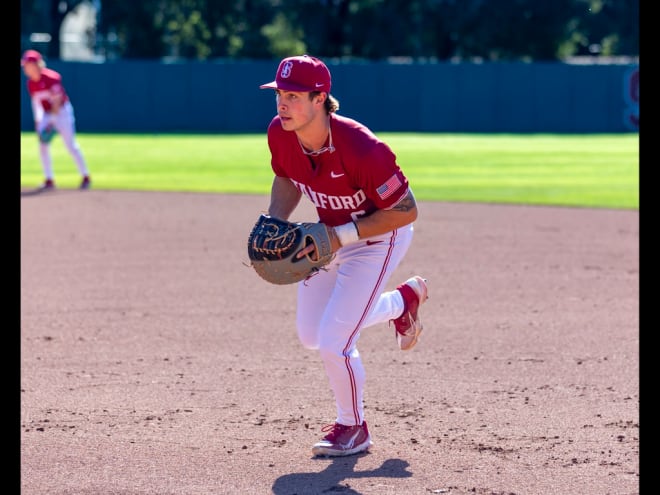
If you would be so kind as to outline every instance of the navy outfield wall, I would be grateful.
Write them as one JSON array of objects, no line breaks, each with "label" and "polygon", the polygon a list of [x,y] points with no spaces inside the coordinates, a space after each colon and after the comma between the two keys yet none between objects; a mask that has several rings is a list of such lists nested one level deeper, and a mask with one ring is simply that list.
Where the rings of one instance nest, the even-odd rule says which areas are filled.
[{"label": "navy outfield wall", "polygon": [[[639,68],[638,64],[578,65],[555,63],[431,63],[427,64],[329,63],[333,78],[332,94],[340,101],[340,113],[361,121],[377,132],[537,133],[605,133],[636,132],[639,128]],[[140,132],[153,133],[182,132],[201,133],[264,132],[275,111],[274,91],[259,89],[259,85],[274,79],[278,61],[164,63],[155,61],[116,61],[98,64],[90,63],[54,61],[47,65],[61,73],[75,108],[78,132]],[[21,75],[21,130],[33,130],[33,123],[25,77]]]}]

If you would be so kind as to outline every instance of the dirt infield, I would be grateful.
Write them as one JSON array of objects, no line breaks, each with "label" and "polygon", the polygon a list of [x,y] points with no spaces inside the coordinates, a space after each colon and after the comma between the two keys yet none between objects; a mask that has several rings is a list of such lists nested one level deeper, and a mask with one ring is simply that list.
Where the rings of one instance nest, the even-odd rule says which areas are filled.
[{"label": "dirt infield", "polygon": [[[63,190],[21,197],[21,489],[22,495],[204,495],[208,494],[513,495],[631,495],[639,493],[639,211],[421,202],[414,243],[391,283],[419,273],[429,280],[430,299],[420,312],[426,328],[415,350],[399,352],[392,329],[385,325],[365,330],[359,346],[367,373],[366,414],[375,444],[370,453],[339,459],[313,459],[310,446],[320,438],[322,425],[334,421],[334,404],[318,355],[301,347],[294,329],[295,286],[268,286],[246,264],[245,242],[249,228],[268,204],[265,196]],[[296,220],[316,218],[306,205],[295,212]]]}]

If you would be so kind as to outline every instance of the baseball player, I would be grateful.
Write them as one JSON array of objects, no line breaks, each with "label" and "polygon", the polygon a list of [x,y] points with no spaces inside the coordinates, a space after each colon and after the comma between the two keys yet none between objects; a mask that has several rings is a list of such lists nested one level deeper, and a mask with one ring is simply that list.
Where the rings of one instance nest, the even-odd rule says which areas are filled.
[{"label": "baseball player", "polygon": [[62,79],[60,74],[52,69],[48,69],[41,54],[35,50],[27,50],[22,54],[21,65],[24,73],[27,77],[27,87],[31,101],[36,133],[40,137],[39,142],[40,159],[45,177],[45,181],[40,190],[53,190],[55,186],[50,148],[50,140],[43,137],[46,132],[54,129],[60,134],[67,149],[74,160],[81,175],[80,189],[87,189],[92,185],[87,165],[76,139],[75,121],[74,110],[66,91],[62,84]]},{"label": "baseball player", "polygon": [[[336,420],[321,429],[327,435],[311,448],[315,456],[344,456],[366,451],[373,443],[365,420],[363,399],[365,372],[357,344],[362,329],[381,323],[393,323],[396,339],[401,350],[410,350],[417,342],[422,328],[418,308],[427,298],[427,281],[420,276],[411,277],[392,291],[383,290],[409,248],[418,211],[414,195],[393,151],[362,124],[352,119],[338,115],[339,102],[331,94],[331,75],[326,65],[315,57],[304,55],[284,58],[277,68],[275,80],[259,87],[274,89],[277,114],[268,125],[267,138],[274,175],[268,212],[273,217],[288,219],[303,196],[314,204],[320,220],[329,227],[335,259],[316,275],[298,283],[296,320],[298,336],[303,346],[319,351],[336,403]],[[300,251],[299,256],[314,255],[312,245]]]}]

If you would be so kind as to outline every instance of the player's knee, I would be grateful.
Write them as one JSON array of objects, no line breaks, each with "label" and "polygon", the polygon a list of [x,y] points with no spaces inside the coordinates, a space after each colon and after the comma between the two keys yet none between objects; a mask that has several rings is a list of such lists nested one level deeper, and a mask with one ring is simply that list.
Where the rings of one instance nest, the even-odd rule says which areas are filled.
[{"label": "player's knee", "polygon": [[319,354],[324,361],[329,360],[342,360],[349,356],[353,357],[354,347],[347,351],[346,346],[346,342],[338,339],[322,339],[319,344]]},{"label": "player's knee", "polygon": [[298,336],[301,343],[306,349],[317,350],[319,347],[318,335],[314,332],[310,332],[303,328],[298,327]]}]

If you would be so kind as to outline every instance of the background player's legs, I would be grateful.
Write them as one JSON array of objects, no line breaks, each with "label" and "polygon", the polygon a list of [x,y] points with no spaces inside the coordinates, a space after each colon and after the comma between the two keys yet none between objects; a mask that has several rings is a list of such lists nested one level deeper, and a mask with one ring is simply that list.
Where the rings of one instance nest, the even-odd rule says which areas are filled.
[{"label": "background player's legs", "polygon": [[40,159],[45,179],[48,180],[54,180],[52,162],[52,158],[50,152],[50,143],[45,143],[39,142],[39,149]]},{"label": "background player's legs", "polygon": [[75,117],[71,104],[67,103],[62,107],[55,120],[55,126],[60,134],[63,142],[75,162],[81,176],[84,177],[90,176],[86,162],[76,138],[75,125]]}]

